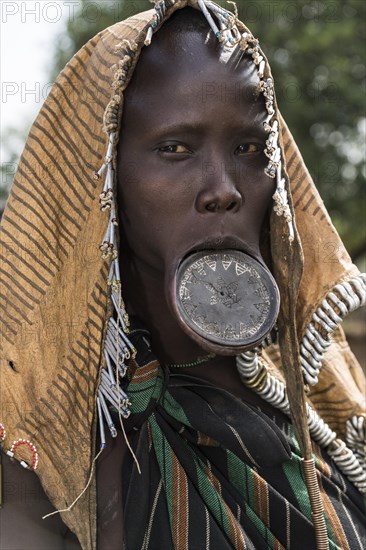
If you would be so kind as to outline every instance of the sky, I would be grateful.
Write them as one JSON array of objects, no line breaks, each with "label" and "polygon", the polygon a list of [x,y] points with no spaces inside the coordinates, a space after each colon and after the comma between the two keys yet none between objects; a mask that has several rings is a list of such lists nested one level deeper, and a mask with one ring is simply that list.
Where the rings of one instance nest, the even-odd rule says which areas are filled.
[{"label": "sky", "polygon": [[73,11],[77,9],[78,1],[59,0],[55,1],[43,0],[34,1],[30,0],[0,0],[0,7],[1,40],[0,45],[0,68],[1,89],[0,112],[1,144],[0,159],[1,163],[9,162],[8,148],[10,144],[19,156],[24,145],[24,136],[15,140],[9,130],[13,128],[22,132],[28,131],[50,89],[49,75],[52,67],[52,58],[55,48],[56,39],[65,29],[68,18],[72,17]]}]

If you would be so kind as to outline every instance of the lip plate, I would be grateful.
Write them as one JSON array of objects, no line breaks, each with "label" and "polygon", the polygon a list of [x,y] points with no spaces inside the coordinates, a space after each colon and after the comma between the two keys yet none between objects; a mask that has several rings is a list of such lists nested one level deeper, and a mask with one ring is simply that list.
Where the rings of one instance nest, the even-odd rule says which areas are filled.
[{"label": "lip plate", "polygon": [[[279,304],[279,292],[276,283],[268,269],[262,262],[241,250],[238,253],[248,257],[246,260],[250,264],[254,264],[254,268],[261,273],[261,275],[265,281],[269,296],[269,311],[267,316],[261,325],[260,329],[249,338],[241,338],[239,343],[232,340],[224,342],[222,338],[213,337],[206,332],[190,318],[180,301],[178,286],[182,278],[179,273],[192,256],[198,256],[192,260],[193,265],[202,254],[202,259],[206,256],[205,252],[210,250],[214,254],[220,251],[237,254],[237,250],[223,248],[228,242],[237,244],[237,240],[226,239],[218,243],[216,239],[215,245],[220,244],[221,246],[214,249],[208,247],[213,244],[212,240],[205,243],[207,247],[196,250],[186,255],[182,261],[176,273],[174,284],[176,289],[173,307],[178,320],[182,328],[188,335],[205,349],[221,355],[233,355],[252,348],[259,344],[272,329],[278,316]],[[229,317],[228,323],[233,322]],[[224,320],[219,317],[220,323]],[[240,259],[245,261],[245,257]]]}]

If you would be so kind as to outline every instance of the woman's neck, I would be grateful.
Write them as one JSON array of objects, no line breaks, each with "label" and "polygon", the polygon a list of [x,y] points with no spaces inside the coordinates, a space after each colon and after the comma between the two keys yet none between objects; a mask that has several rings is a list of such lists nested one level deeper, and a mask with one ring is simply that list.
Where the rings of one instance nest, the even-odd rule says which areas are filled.
[{"label": "woman's neck", "polygon": [[195,361],[198,357],[205,356],[207,352],[186,335],[171,312],[165,297],[163,276],[147,269],[137,268],[134,262],[129,261],[127,269],[125,262],[123,270],[123,295],[128,313],[139,317],[150,334],[152,347],[159,360],[164,363],[187,363]]}]

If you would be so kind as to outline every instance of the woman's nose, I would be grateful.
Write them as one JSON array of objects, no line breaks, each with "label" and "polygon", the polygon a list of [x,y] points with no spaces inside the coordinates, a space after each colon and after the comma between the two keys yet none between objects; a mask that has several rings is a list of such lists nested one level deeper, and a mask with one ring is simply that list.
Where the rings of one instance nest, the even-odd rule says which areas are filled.
[{"label": "woman's nose", "polygon": [[223,171],[219,174],[212,174],[204,179],[202,189],[198,193],[196,199],[196,208],[198,212],[203,213],[209,212],[224,213],[229,211],[233,212],[237,212],[240,208],[243,202],[243,197],[239,192],[234,182],[232,175]]}]

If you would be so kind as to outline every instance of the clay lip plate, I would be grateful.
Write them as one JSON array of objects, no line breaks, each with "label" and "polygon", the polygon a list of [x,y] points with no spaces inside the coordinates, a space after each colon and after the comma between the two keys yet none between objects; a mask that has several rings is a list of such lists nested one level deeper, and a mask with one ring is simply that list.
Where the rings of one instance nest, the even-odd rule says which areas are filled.
[{"label": "clay lip plate", "polygon": [[176,302],[178,318],[183,328],[197,338],[212,344],[208,347],[212,350],[212,345],[226,348],[241,351],[258,344],[271,331],[277,318],[279,307],[279,292],[275,281],[267,267],[258,260],[240,250],[229,248],[217,248],[218,241],[214,249],[205,248],[190,253],[184,257],[176,272]]}]

